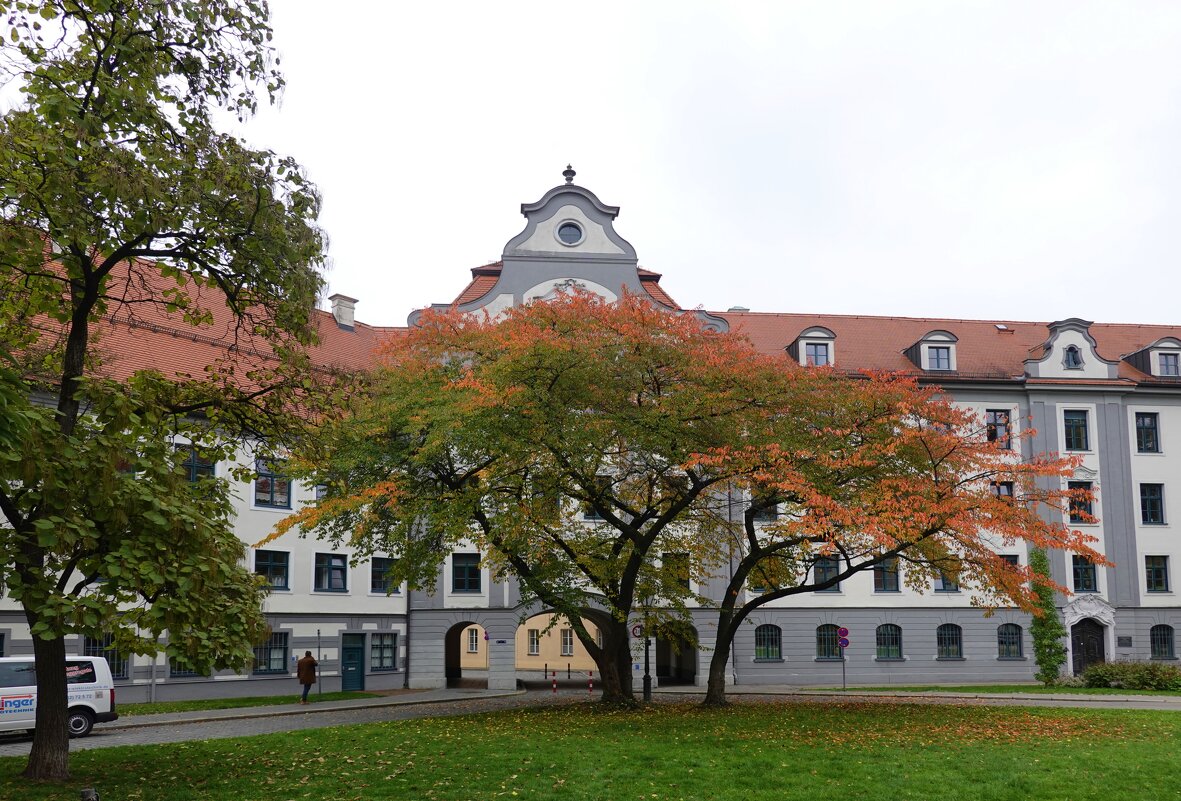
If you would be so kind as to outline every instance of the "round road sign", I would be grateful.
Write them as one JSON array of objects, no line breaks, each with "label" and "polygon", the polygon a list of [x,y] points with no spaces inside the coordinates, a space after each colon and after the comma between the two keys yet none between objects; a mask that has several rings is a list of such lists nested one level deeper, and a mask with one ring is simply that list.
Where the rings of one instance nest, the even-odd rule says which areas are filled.
[{"label": "round road sign", "polygon": [[642,635],[642,627],[640,624],[636,624],[631,628],[631,633],[633,637],[638,638]]},{"label": "round road sign", "polygon": [[849,629],[845,627],[839,627],[837,633],[838,633],[838,637],[843,638],[847,638],[849,635]]},{"label": "round road sign", "polygon": [[844,649],[849,647],[850,641],[846,638],[843,637],[838,640],[838,644],[840,648]]}]

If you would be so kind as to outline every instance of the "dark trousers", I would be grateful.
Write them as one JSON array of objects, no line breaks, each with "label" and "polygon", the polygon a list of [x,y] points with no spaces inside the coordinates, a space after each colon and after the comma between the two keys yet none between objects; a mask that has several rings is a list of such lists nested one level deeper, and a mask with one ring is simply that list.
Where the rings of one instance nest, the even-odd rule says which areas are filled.
[{"label": "dark trousers", "polygon": [[303,688],[301,700],[306,701],[310,690],[312,685],[310,684],[302,684]]}]

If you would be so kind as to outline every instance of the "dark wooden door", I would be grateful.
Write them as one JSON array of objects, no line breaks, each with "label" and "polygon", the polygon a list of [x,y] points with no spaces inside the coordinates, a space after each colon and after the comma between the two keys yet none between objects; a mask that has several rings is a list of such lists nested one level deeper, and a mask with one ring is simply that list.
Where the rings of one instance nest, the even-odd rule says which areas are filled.
[{"label": "dark wooden door", "polygon": [[1072,627],[1071,632],[1073,673],[1077,675],[1082,673],[1089,665],[1105,662],[1104,626],[1092,619],[1088,618],[1078,622]]},{"label": "dark wooden door", "polygon": [[342,641],[341,662],[342,680],[341,689],[347,691],[359,691],[364,689],[364,649],[365,635],[359,634],[345,634]]}]

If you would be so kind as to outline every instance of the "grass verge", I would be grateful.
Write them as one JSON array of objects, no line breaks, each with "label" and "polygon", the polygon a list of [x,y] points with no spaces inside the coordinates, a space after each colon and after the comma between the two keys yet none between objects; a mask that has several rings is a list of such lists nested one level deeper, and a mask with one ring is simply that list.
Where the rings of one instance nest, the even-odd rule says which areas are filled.
[{"label": "grass verge", "polygon": [[[288,696],[276,696],[233,698],[201,699],[178,701],[164,701],[149,703],[118,704],[117,711],[121,717],[126,717],[177,712],[197,711],[294,704],[299,698],[298,693]],[[313,703],[375,697],[375,693],[357,692],[330,692],[308,696]]]},{"label": "grass verge", "polygon": [[[1047,687],[1040,685],[965,685],[949,686],[927,685],[903,686],[849,687],[848,691],[863,692],[940,692],[963,693],[988,693],[1013,694],[1017,693],[1040,694],[1114,695],[1181,696],[1181,692],[1173,691],[1161,691],[1059,686]],[[825,691],[841,692],[840,687]]]},{"label": "grass verge", "polygon": [[238,801],[242,799],[560,799],[564,801],[714,799],[752,801],[944,798],[952,791],[958,801],[1132,799],[1178,799],[1176,765],[1181,748],[1181,715],[1165,712],[1109,711],[840,702],[830,704],[750,703],[719,710],[664,703],[640,710],[610,710],[588,705],[513,711],[474,716],[412,720],[173,745],[86,750],[72,755],[73,780],[65,784],[33,785],[17,780],[24,758],[0,759],[0,785],[9,801],[75,801],[81,787],[97,787],[103,798],[125,801]]}]

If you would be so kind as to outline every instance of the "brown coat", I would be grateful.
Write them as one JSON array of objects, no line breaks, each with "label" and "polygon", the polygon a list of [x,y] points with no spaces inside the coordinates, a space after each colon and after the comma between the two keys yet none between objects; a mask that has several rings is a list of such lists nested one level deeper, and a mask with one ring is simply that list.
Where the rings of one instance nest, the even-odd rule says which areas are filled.
[{"label": "brown coat", "polygon": [[309,685],[316,683],[316,672],[317,662],[312,656],[304,656],[297,661],[297,677],[300,684]]}]

